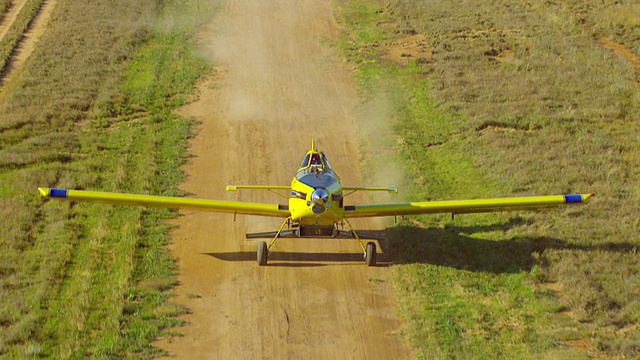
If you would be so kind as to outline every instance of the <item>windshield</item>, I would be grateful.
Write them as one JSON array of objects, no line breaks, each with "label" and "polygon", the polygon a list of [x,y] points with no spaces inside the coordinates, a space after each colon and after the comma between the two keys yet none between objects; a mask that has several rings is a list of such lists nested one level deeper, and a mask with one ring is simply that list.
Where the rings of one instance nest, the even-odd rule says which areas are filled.
[{"label": "windshield", "polygon": [[306,169],[317,171],[330,171],[331,167],[324,152],[313,150],[315,151],[309,151],[305,156],[300,166],[299,171]]},{"label": "windshield", "polygon": [[304,158],[300,166],[300,168],[304,168],[308,166],[309,162],[310,156],[308,153]]},{"label": "windshield", "polygon": [[319,154],[316,153],[311,155],[311,160],[310,165],[322,165],[322,162]]},{"label": "windshield", "polygon": [[327,158],[323,152],[321,153],[322,159],[326,168],[331,168],[331,167],[329,163]]}]

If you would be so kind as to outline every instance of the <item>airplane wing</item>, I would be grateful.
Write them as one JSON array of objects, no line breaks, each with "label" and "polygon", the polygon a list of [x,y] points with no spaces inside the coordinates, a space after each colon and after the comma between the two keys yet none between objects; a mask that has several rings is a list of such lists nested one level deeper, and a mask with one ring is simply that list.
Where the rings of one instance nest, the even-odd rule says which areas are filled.
[{"label": "airplane wing", "polygon": [[531,209],[569,204],[576,204],[587,203],[587,201],[596,194],[573,194],[569,195],[538,196],[524,197],[465,200],[439,201],[416,202],[345,206],[344,216],[347,218],[387,216],[417,214],[440,213],[448,213],[455,214],[508,211],[526,209]]},{"label": "airplane wing", "polygon": [[172,208],[184,208],[207,211],[266,216],[286,218],[291,215],[287,205],[215,200],[211,200],[160,196],[142,195],[89,191],[49,188],[39,188],[40,195],[45,198],[51,198],[64,199],[72,201],[87,201],[117,204]]},{"label": "airplane wing", "polygon": [[384,187],[375,187],[355,186],[343,186],[342,189],[344,190],[356,192],[354,191],[386,191],[390,193],[398,193],[398,191],[396,188]]},{"label": "airplane wing", "polygon": [[274,190],[291,190],[291,186],[265,185],[267,186],[261,185],[227,185],[226,188],[227,191],[235,191],[241,189],[253,189]]}]

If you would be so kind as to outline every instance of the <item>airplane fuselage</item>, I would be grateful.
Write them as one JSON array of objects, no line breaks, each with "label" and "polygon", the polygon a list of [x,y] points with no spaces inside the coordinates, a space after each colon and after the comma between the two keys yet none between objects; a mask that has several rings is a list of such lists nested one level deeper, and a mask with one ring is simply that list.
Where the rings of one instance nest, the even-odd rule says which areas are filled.
[{"label": "airplane fuselage", "polygon": [[336,222],[342,220],[344,211],[342,204],[342,187],[338,176],[333,170],[309,167],[305,169],[301,169],[292,180],[291,186],[292,192],[289,202],[289,208],[291,212],[291,220],[302,225],[327,226],[331,226]]},{"label": "airplane fuselage", "polygon": [[333,228],[335,224],[344,218],[342,186],[338,175],[330,166],[324,153],[312,147],[306,154],[300,166],[291,183],[291,196],[289,200],[289,209],[291,213],[291,220],[303,227],[320,227]]}]

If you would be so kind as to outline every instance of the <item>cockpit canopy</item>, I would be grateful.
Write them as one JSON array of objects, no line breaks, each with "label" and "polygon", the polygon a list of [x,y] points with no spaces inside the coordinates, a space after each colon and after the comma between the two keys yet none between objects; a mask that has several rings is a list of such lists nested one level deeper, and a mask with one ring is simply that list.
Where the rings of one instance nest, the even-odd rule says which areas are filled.
[{"label": "cockpit canopy", "polygon": [[331,170],[329,163],[324,153],[320,151],[313,150],[308,152],[307,152],[300,166],[299,170],[309,169],[313,169],[322,171]]},{"label": "cockpit canopy", "polygon": [[[316,202],[319,207],[319,202],[323,202],[331,196],[331,201],[340,201],[342,197],[342,193],[339,176],[332,170],[324,152],[316,150],[312,143],[311,150],[307,152],[292,182],[292,196],[300,198],[304,200]],[[307,198],[310,194],[312,198]]]}]

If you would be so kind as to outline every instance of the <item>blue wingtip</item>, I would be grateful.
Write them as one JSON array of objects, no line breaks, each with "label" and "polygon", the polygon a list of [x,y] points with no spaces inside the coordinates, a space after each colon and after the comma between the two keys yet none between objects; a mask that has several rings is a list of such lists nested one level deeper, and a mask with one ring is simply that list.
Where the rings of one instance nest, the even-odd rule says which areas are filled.
[{"label": "blue wingtip", "polygon": [[574,203],[582,203],[582,195],[578,194],[570,194],[568,195],[564,195],[565,201],[565,203],[569,204]]},{"label": "blue wingtip", "polygon": [[65,198],[67,197],[67,194],[68,190],[64,189],[51,188],[49,194],[50,197]]}]

